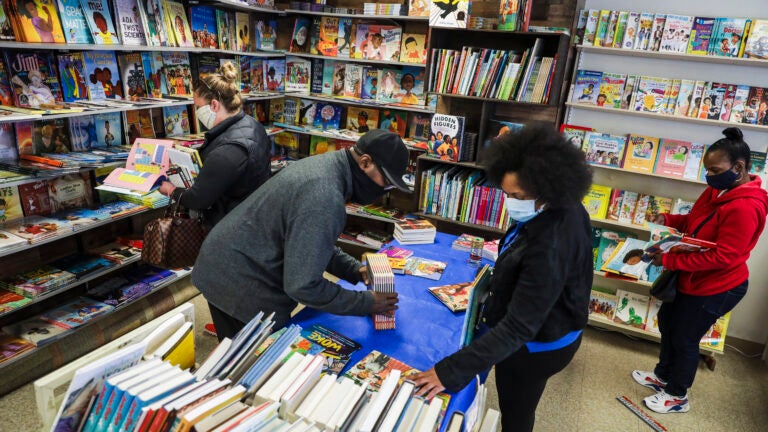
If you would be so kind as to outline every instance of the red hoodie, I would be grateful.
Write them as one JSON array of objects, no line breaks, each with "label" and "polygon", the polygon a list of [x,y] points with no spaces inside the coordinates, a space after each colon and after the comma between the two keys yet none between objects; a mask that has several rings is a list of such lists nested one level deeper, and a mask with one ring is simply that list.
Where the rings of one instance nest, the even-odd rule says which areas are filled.
[{"label": "red hoodie", "polygon": [[696,236],[701,239],[716,242],[718,246],[706,252],[682,253],[668,253],[663,256],[663,267],[670,270],[680,270],[679,287],[680,292],[691,295],[702,296],[715,295],[734,288],[748,279],[749,273],[746,262],[764,229],[768,207],[768,194],[761,186],[761,178],[750,174],[751,181],[728,191],[718,198],[722,191],[708,187],[696,201],[689,215],[677,215],[665,214],[667,225],[684,232],[689,233],[713,212],[717,213],[701,227]]}]

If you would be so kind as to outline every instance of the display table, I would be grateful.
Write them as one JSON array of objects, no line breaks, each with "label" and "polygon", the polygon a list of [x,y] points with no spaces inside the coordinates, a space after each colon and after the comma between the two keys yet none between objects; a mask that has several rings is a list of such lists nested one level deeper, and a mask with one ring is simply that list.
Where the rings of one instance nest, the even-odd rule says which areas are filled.
[{"label": "display table", "polygon": [[[395,288],[399,295],[399,308],[396,312],[396,330],[374,331],[371,317],[339,316],[308,308],[301,311],[290,321],[305,328],[315,324],[320,324],[344,335],[361,344],[362,348],[354,354],[342,373],[373,350],[379,351],[422,371],[429,369],[438,361],[458,350],[464,316],[464,312],[453,313],[426,290],[430,287],[472,281],[478,268],[466,264],[469,253],[451,249],[456,236],[438,233],[434,244],[400,246],[396,240],[392,244],[414,251],[414,256],[447,262],[447,266],[441,279],[437,281],[414,276],[396,275]],[[456,410],[465,411],[474,397],[476,387],[473,382],[460,392],[453,394],[446,415],[446,419]],[[342,280],[339,284],[346,289],[365,290],[365,286],[361,283],[354,286]],[[483,263],[493,264],[484,258]],[[447,422],[443,421],[442,432]]]}]

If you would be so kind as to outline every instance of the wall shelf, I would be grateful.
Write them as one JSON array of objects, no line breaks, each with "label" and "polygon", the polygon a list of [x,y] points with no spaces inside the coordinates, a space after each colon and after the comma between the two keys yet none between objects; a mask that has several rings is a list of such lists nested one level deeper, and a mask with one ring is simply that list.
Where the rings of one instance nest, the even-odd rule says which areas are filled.
[{"label": "wall shelf", "polygon": [[706,185],[706,182],[698,180],[693,180],[682,178],[673,177],[652,173],[648,173],[633,171],[625,169],[596,164],[590,164],[593,168],[605,170],[615,171],[635,175],[651,177],[664,179],[669,180],[695,184],[702,185]]},{"label": "wall shelf", "polygon": [[44,50],[75,51],[136,51],[147,52],[151,51],[170,52],[203,53],[227,54],[244,55],[263,57],[284,57],[285,53],[281,51],[265,51],[245,52],[230,50],[224,50],[208,48],[188,47],[153,46],[139,45],[130,45],[116,44],[112,45],[80,44],[40,43],[34,43],[11,41],[0,41],[0,49],[22,49],[29,50],[31,46],[35,49]]},{"label": "wall shelf", "polygon": [[365,19],[387,20],[406,21],[411,21],[428,23],[429,18],[427,17],[396,15],[371,15],[359,14],[335,13],[316,11],[311,11],[292,9],[287,9],[283,12],[290,14],[294,14],[320,16]]},{"label": "wall shelf", "polygon": [[315,54],[285,52],[285,56],[292,56],[302,58],[319,59],[324,60],[345,62],[360,63],[382,65],[388,65],[406,67],[426,68],[426,64],[416,63],[411,63],[395,61],[361,59],[327,56]]},{"label": "wall shelf", "polygon": [[435,110],[425,106],[415,105],[384,104],[372,102],[368,100],[348,98],[343,98],[323,95],[295,93],[286,93],[284,97],[294,97],[342,104],[363,106],[378,109],[389,109],[413,112],[419,112],[433,114]]},{"label": "wall shelf", "polygon": [[577,45],[576,48],[581,51],[602,54],[635,57],[650,58],[679,61],[678,60],[707,63],[746,66],[753,66],[768,67],[768,61],[764,59],[729,57],[702,55],[696,55],[684,53],[635,50],[616,48],[601,47],[588,45]]}]

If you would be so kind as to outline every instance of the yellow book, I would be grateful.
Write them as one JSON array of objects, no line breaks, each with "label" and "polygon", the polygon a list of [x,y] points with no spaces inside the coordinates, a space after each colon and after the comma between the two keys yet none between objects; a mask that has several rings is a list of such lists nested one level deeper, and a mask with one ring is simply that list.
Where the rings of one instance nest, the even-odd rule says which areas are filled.
[{"label": "yellow book", "polygon": [[173,365],[177,365],[183,369],[189,369],[195,365],[195,347],[194,334],[191,325],[184,334],[172,348],[164,354],[162,359],[168,361]]},{"label": "yellow book", "polygon": [[19,24],[24,36],[25,42],[48,43],[66,43],[61,24],[57,11],[55,1],[51,0],[37,0],[29,3],[12,1],[10,6],[17,7]]},{"label": "yellow book", "polygon": [[626,170],[644,173],[653,173],[654,166],[659,147],[659,138],[640,135],[631,134],[628,136],[627,147],[625,153],[625,157],[622,166]]},{"label": "yellow book", "polygon": [[601,185],[593,184],[587,194],[582,201],[582,202],[591,218],[606,219],[612,189],[610,187]]},{"label": "yellow book", "polygon": [[721,352],[724,351],[726,334],[730,319],[731,312],[729,312],[722,316],[714,323],[701,340],[700,346],[716,350]]}]

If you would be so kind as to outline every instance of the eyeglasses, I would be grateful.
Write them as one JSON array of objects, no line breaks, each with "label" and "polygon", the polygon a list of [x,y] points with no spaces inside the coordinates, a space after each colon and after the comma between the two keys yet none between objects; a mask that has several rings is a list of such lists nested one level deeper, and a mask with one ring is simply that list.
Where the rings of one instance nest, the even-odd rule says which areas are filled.
[{"label": "eyeglasses", "polygon": [[216,89],[213,89],[205,80],[201,78],[199,81],[203,83],[207,89],[211,92],[216,92],[214,93],[218,96],[218,100],[220,101],[224,100],[223,99],[220,92]]}]

